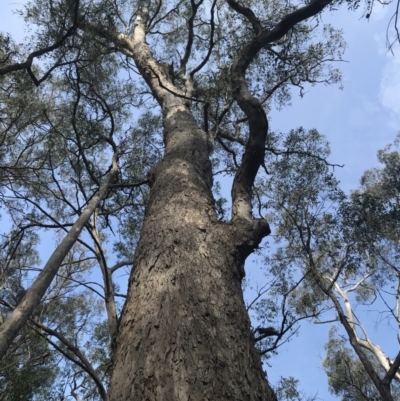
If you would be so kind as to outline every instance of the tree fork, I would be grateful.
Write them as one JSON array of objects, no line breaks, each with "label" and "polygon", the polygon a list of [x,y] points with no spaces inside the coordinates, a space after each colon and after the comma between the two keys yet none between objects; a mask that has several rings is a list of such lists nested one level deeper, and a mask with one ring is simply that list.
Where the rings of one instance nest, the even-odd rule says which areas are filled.
[{"label": "tree fork", "polygon": [[130,276],[128,294],[119,328],[113,373],[109,393],[111,401],[132,399],[155,400],[258,400],[273,401],[275,397],[265,378],[260,358],[250,334],[250,321],[244,304],[241,286],[244,260],[265,235],[269,233],[269,228],[255,220],[240,220],[229,223],[219,223],[215,211],[212,190],[212,175],[207,133],[196,125],[187,100],[179,96],[179,91],[168,79],[152,56],[145,42],[143,20],[138,17],[132,41],[136,45],[131,48],[135,62],[163,110],[165,156],[151,172],[151,189],[142,231],[135,255],[134,268]]},{"label": "tree fork", "polygon": [[243,234],[242,226],[217,221],[211,190],[211,172],[207,149],[207,134],[198,128],[188,111],[178,111],[165,121],[166,152],[164,158],[154,170],[154,178],[142,233],[136,252],[134,266],[129,282],[128,296],[121,322],[113,374],[109,396],[112,401],[131,399],[168,400],[275,400],[274,396],[265,378],[260,359],[250,334],[250,322],[243,300],[241,285],[244,260],[250,250],[250,242],[255,241],[254,234],[248,235],[246,252],[238,248],[238,230]]}]

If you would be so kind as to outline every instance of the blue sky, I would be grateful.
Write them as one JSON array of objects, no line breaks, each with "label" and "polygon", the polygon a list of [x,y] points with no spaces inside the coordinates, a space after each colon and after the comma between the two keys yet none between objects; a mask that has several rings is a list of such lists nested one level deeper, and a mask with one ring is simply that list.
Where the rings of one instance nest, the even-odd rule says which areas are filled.
[{"label": "blue sky", "polygon": [[[322,17],[323,21],[343,29],[348,48],[344,56],[348,62],[339,65],[343,73],[343,90],[335,86],[317,86],[310,89],[304,98],[294,95],[291,106],[279,112],[273,112],[271,118],[271,129],[285,131],[301,126],[308,129],[315,128],[327,136],[331,144],[332,152],[330,162],[340,164],[344,164],[344,168],[336,168],[336,173],[346,191],[357,188],[361,174],[366,170],[377,165],[376,152],[393,141],[400,130],[400,50],[398,46],[394,48],[394,56],[388,51],[386,45],[386,28],[394,7],[389,6],[384,9],[375,8],[369,20],[362,18],[362,9],[351,13],[344,9],[334,12],[325,12]],[[272,367],[268,369],[268,378],[273,384],[282,375],[295,377],[300,380],[301,389],[310,395],[318,394],[320,400],[331,401],[338,399],[329,394],[326,377],[320,365],[324,356],[324,345],[328,337],[329,326],[304,324],[299,335],[281,349],[279,356],[271,360]],[[0,18],[2,31],[11,32],[16,39],[22,39],[24,35],[19,18],[11,13],[12,9],[20,7],[23,3],[2,0],[1,8],[2,14]],[[259,266],[249,266],[248,273],[252,281],[260,277]],[[379,339],[383,334],[378,329],[374,329],[373,338]]]},{"label": "blue sky", "polygon": [[[394,47],[394,55],[386,49],[386,30],[393,8],[375,9],[369,21],[362,17],[362,9],[352,13],[344,9],[334,12],[327,12],[322,15],[323,21],[331,23],[337,28],[342,28],[348,48],[343,58],[347,61],[339,66],[343,74],[343,89],[333,86],[318,86],[311,88],[305,97],[293,96],[292,106],[278,112],[272,112],[271,128],[284,131],[300,126],[310,129],[315,128],[330,140],[332,154],[329,161],[336,164],[344,164],[344,168],[335,168],[335,172],[341,183],[341,187],[348,192],[358,187],[360,178],[363,172],[378,165],[376,154],[378,150],[393,142],[400,129],[400,47]],[[329,394],[326,376],[322,369],[322,361],[325,355],[324,345],[327,340],[330,325],[316,325],[305,322],[300,330],[300,335],[281,348],[278,356],[270,361],[271,367],[267,368],[269,380],[274,383],[282,376],[292,376],[300,380],[300,388],[310,395],[315,395],[318,391],[318,398],[325,401],[333,401],[339,399]],[[370,314],[368,327],[370,336],[393,356],[397,342],[396,333],[388,330],[386,326],[376,327],[375,322],[376,315]],[[248,273],[253,281],[260,277],[259,266],[249,266]]]},{"label": "blue sky", "polygon": [[271,126],[283,130],[302,125],[306,128],[316,128],[328,137],[332,148],[331,162],[346,165],[341,169],[335,169],[345,190],[356,189],[361,173],[377,164],[376,154],[377,150],[392,142],[400,128],[400,55],[396,48],[394,57],[387,49],[385,41],[387,23],[391,15],[390,8],[374,11],[369,21],[361,16],[361,11],[349,12],[345,10],[323,14],[323,20],[343,29],[348,48],[344,56],[348,62],[339,65],[343,75],[343,91],[334,86],[318,86],[311,88],[303,99],[294,95],[293,106],[273,114]]}]

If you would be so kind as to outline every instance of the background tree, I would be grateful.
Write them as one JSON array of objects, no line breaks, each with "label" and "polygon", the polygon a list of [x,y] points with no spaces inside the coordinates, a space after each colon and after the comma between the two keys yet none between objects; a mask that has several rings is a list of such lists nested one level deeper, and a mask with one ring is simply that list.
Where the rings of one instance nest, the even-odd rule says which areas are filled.
[{"label": "background tree", "polygon": [[298,380],[291,377],[289,378],[281,378],[275,388],[274,386],[274,390],[278,399],[284,401],[313,401],[318,399],[317,396],[311,397],[304,394],[300,392],[297,388],[298,384]]},{"label": "background tree", "polygon": [[[330,340],[328,348],[327,367],[339,381],[344,379],[345,359],[349,361],[348,371],[354,370],[354,374],[370,388],[372,383],[367,383],[366,372],[375,387],[374,392],[383,400],[395,399],[396,384],[392,381],[398,381],[399,354],[391,360],[379,345],[373,342],[368,334],[368,329],[356,311],[356,307],[377,308],[398,333],[398,225],[398,182],[399,152],[390,146],[377,154],[384,167],[366,172],[362,179],[362,190],[353,192],[350,199],[340,190],[326,160],[329,155],[329,148],[325,140],[315,131],[305,132],[301,130],[292,132],[286,138],[276,137],[282,148],[290,149],[296,155],[291,157],[284,152],[271,163],[272,178],[260,183],[269,199],[265,205],[271,212],[270,218],[278,227],[275,238],[279,246],[265,259],[272,277],[279,277],[271,286],[268,293],[280,297],[285,314],[271,314],[271,309],[265,307],[270,299],[258,301],[257,310],[261,322],[266,316],[278,332],[275,342],[295,328],[289,322],[297,323],[300,319],[312,317],[316,323],[338,321],[343,325],[349,341],[360,361],[355,362],[353,354],[343,347],[343,341]],[[337,383],[333,377],[330,382],[336,394],[348,394],[347,387],[340,386],[335,390]],[[359,397],[364,397],[361,383],[357,392],[355,383],[352,391]],[[324,319],[321,315],[330,309],[334,309],[334,316],[329,314]],[[337,366],[332,363],[343,355],[343,363]]]},{"label": "background tree", "polygon": [[[382,400],[382,399],[362,364],[352,349],[348,347],[348,340],[343,336],[339,336],[337,332],[337,328],[333,328],[330,333],[329,341],[326,346],[327,357],[324,361],[324,368],[328,376],[329,385],[332,393],[341,397],[342,400],[361,401],[365,401]],[[375,370],[383,377],[385,372],[377,359],[372,355],[369,356]],[[392,395],[395,400],[399,397],[399,384],[395,381],[392,385]]]}]

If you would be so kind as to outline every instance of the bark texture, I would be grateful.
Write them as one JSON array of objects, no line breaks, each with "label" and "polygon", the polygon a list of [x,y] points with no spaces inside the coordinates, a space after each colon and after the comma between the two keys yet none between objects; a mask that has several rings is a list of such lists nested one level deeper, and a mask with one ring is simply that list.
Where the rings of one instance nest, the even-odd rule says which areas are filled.
[{"label": "bark texture", "polygon": [[[207,148],[207,134],[196,126],[188,109],[183,106],[174,111],[168,110],[165,125],[166,153],[164,159],[153,171],[151,194],[140,242],[137,249],[134,266],[130,279],[128,297],[122,316],[110,393],[110,401],[133,400],[180,400],[273,400],[274,396],[268,385],[250,334],[250,322],[243,300],[241,286],[244,260],[248,253],[248,246],[256,245],[252,229],[246,239],[246,228],[218,222],[214,210],[211,188],[211,169]],[[264,235],[269,234],[266,226]]]},{"label": "bark texture", "polygon": [[233,225],[217,221],[212,193],[212,172],[209,158],[208,133],[198,128],[190,111],[190,105],[185,95],[190,93],[191,81],[187,79],[187,93],[179,90],[159,63],[154,59],[145,41],[144,12],[136,21],[133,38],[120,36],[116,38],[130,51],[141,74],[148,84],[163,110],[165,156],[148,177],[151,187],[149,202],[129,284],[128,296],[120,324],[112,379],[109,393],[111,401],[136,399],[168,401],[205,400],[273,400],[274,396],[265,379],[259,356],[254,347],[250,332],[250,322],[243,302],[241,286],[244,260],[270,230],[268,224],[247,218],[238,218]]},{"label": "bark texture", "polygon": [[[236,11],[246,16],[252,24],[257,36],[244,46],[232,66],[231,79],[234,98],[249,119],[250,134],[242,162],[235,177],[232,192],[232,220],[229,224],[219,222],[216,217],[212,192],[212,176],[207,133],[197,127],[190,111],[189,99],[193,82],[191,75],[184,77],[186,90],[176,87],[165,69],[154,58],[146,42],[147,9],[143,8],[137,15],[133,35],[118,34],[91,26],[85,26],[121,48],[132,58],[162,110],[164,126],[165,156],[148,177],[152,189],[129,283],[128,297],[120,321],[109,399],[113,401],[139,400],[144,401],[224,401],[271,401],[276,399],[266,379],[250,331],[250,321],[244,305],[241,283],[244,273],[244,261],[270,231],[266,220],[252,218],[251,191],[258,169],[263,164],[268,123],[261,102],[250,94],[245,77],[248,66],[263,46],[282,37],[294,24],[320,12],[332,0],[316,0],[285,17],[272,31],[263,30],[252,12],[232,0],[228,3]],[[185,56],[182,62],[182,75],[187,61]]]}]

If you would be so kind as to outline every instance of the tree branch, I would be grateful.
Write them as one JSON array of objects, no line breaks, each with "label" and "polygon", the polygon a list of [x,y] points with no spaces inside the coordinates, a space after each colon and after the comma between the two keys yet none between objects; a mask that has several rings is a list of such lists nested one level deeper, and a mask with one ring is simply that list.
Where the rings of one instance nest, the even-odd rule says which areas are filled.
[{"label": "tree branch", "polygon": [[202,3],[205,0],[199,0],[198,4],[194,0],[190,0],[190,2],[192,10],[191,17],[190,15],[188,22],[187,20],[188,35],[188,39],[186,45],[185,52],[183,58],[181,59],[180,68],[182,73],[186,75],[186,66],[190,57],[194,38],[194,20],[196,16],[198,8]]},{"label": "tree branch", "polygon": [[[384,385],[390,385],[391,382],[396,376],[399,376],[400,360],[400,352],[399,352],[396,357],[394,361],[391,364],[390,368],[387,372],[382,381]],[[397,380],[400,380],[398,377],[397,378]]]},{"label": "tree branch", "polygon": [[243,6],[234,0],[227,0],[228,5],[234,10],[245,17],[251,24],[255,33],[258,34],[262,29],[261,23],[260,22],[254,13],[251,9]]},{"label": "tree branch", "polygon": [[8,73],[26,69],[36,86],[39,86],[41,82],[49,76],[51,72],[60,64],[56,63],[55,66],[51,67],[42,78],[38,80],[31,69],[32,64],[34,59],[48,53],[61,47],[65,43],[66,39],[73,35],[85,17],[85,16],[79,18],[79,4],[80,0],[75,0],[74,20],[72,25],[61,38],[52,45],[43,48],[30,53],[25,61],[21,63],[15,63],[5,67],[0,68],[0,76],[4,75]]},{"label": "tree branch", "polygon": [[260,101],[251,95],[245,77],[247,69],[260,50],[268,44],[277,40],[284,36],[294,25],[306,19],[319,13],[322,9],[334,0],[314,0],[306,6],[301,8],[286,16],[271,30],[262,30],[250,41],[243,48],[234,62],[231,69],[231,78],[233,95],[239,106],[248,117],[250,135],[241,164],[235,176],[232,190],[233,220],[238,219],[244,219],[248,220],[252,219],[251,190],[258,170],[264,161],[265,149],[265,145],[268,129],[268,123],[266,114]]},{"label": "tree branch", "polygon": [[50,285],[64,259],[77,240],[82,230],[89,220],[94,211],[98,206],[108,191],[110,183],[114,181],[118,173],[118,154],[114,154],[112,163],[112,167],[110,171],[96,193],[95,193],[85,209],[74,224],[66,236],[57,247],[36,279],[12,313],[8,316],[0,327],[0,359],[3,358],[12,342],[26,323],[40,302],[43,296]]},{"label": "tree branch", "polygon": [[[79,361],[71,357],[52,341],[49,338],[45,337],[46,341],[47,341],[67,358],[79,366],[88,373],[95,383],[103,400],[104,401],[108,401],[108,396],[106,391],[104,387],[90,362],[87,360],[86,356],[63,335],[59,332],[49,328],[40,323],[35,321],[31,319],[31,323],[48,334],[55,337],[63,344],[74,354],[79,358]],[[39,334],[42,335],[41,331],[33,329]]]}]

